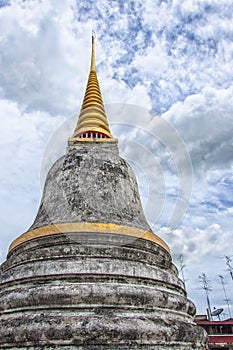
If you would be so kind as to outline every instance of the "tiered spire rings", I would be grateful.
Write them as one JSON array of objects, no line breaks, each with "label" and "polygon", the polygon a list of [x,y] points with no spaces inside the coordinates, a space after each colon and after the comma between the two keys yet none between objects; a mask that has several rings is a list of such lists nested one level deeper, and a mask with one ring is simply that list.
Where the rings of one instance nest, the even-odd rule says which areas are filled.
[{"label": "tiered spire rings", "polygon": [[88,138],[92,139],[107,138],[112,138],[108,123],[107,117],[105,111],[101,93],[99,84],[96,72],[95,61],[95,48],[94,41],[95,37],[93,31],[92,36],[92,47],[91,64],[90,71],[85,94],[79,117],[77,125],[74,133],[73,138]]}]

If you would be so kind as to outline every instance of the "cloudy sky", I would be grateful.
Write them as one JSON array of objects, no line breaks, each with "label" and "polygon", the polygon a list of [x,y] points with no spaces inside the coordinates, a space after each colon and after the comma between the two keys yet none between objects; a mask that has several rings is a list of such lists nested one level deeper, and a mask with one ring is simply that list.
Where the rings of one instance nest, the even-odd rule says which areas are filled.
[{"label": "cloudy sky", "polygon": [[199,276],[203,273],[207,275],[211,289],[210,296],[212,307],[224,307],[225,317],[229,317],[219,275],[223,275],[229,299],[233,302],[232,288],[233,283],[227,270],[225,254],[233,259],[232,231],[233,223],[233,23],[233,0],[140,0],[136,1],[106,0],[93,1],[57,0],[0,0],[0,162],[1,166],[0,179],[1,227],[0,262],[4,261],[10,241],[30,227],[38,209],[45,173],[52,162],[65,151],[67,137],[72,133],[83,96],[89,70],[91,33],[93,28],[96,33],[97,71],[113,134],[119,139],[121,153],[130,163],[136,172],[145,212],[155,233],[159,234],[170,246],[175,264],[180,267],[179,258],[181,254],[184,262],[184,273],[189,298],[195,302],[199,313],[205,313],[206,303]]}]

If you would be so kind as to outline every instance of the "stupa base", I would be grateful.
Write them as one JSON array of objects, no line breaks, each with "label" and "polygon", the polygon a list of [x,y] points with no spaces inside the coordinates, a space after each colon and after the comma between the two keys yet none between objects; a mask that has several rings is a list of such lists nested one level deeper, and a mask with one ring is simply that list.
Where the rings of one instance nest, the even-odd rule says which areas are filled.
[{"label": "stupa base", "polygon": [[38,238],[23,243],[11,251],[6,262],[1,266],[0,305],[0,349],[101,349],[178,349],[206,349],[206,333],[192,321],[195,311],[194,304],[187,299],[183,284],[177,277],[177,271],[171,260],[170,254],[161,246],[148,240],[122,235],[91,233],[69,233]]}]

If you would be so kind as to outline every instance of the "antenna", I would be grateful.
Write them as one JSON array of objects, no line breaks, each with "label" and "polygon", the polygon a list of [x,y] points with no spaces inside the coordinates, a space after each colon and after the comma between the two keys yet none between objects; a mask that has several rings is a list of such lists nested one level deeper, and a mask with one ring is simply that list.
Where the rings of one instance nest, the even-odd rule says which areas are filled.
[{"label": "antenna", "polygon": [[94,30],[92,30],[92,36],[95,40],[96,37],[96,34]]},{"label": "antenna", "polygon": [[[181,274],[183,282],[184,282],[184,286],[186,281],[184,274],[184,269],[186,265],[184,263],[183,256],[184,255],[180,254],[179,259],[180,266],[180,270],[179,270]],[[186,286],[185,287],[186,289]]]},{"label": "antenna", "polygon": [[230,306],[230,299],[228,298],[227,297],[225,286],[224,277],[221,275],[219,275],[223,290],[225,298],[224,301],[226,301],[228,308],[229,317],[232,318],[232,316]]},{"label": "antenna", "polygon": [[200,281],[201,279],[202,285],[202,289],[205,291],[206,295],[207,305],[207,309],[208,319],[212,321],[213,319],[212,320],[211,307],[210,302],[209,293],[211,290],[211,288],[209,286],[209,281],[208,281],[205,273],[201,273],[203,274],[199,276]]},{"label": "antenna", "polygon": [[229,256],[225,255],[226,261],[226,265],[228,266],[228,270],[231,276],[232,281],[233,279],[233,267],[231,266],[232,260]]}]

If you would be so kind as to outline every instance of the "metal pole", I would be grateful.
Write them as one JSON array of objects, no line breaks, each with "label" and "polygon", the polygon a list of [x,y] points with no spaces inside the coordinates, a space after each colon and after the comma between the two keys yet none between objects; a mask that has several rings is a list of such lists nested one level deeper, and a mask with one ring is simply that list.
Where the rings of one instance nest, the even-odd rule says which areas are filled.
[{"label": "metal pole", "polygon": [[185,266],[183,262],[183,255],[181,254],[179,258],[180,266],[180,270],[182,277],[183,282],[184,282],[185,289],[186,289],[185,282],[186,282],[184,274],[184,268]]},{"label": "metal pole", "polygon": [[209,295],[209,291],[211,291],[211,290],[208,284],[207,278],[205,274],[206,273],[202,273],[202,275],[198,277],[202,280],[203,285],[202,289],[205,290],[207,303],[207,307],[208,307],[207,311],[209,320],[213,320],[211,313],[211,308]]},{"label": "metal pole", "polygon": [[232,317],[229,301],[231,300],[227,298],[226,290],[225,288],[224,277],[221,275],[219,275],[223,290],[225,298],[224,301],[226,301],[228,308],[229,317],[232,318]]},{"label": "metal pole", "polygon": [[226,260],[226,265],[228,266],[228,270],[230,274],[232,281],[233,279],[233,267],[231,265],[232,260],[231,259],[229,256],[225,256]]}]

